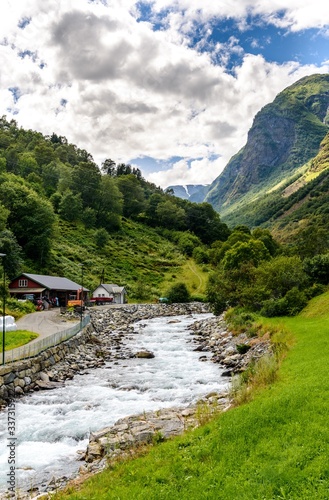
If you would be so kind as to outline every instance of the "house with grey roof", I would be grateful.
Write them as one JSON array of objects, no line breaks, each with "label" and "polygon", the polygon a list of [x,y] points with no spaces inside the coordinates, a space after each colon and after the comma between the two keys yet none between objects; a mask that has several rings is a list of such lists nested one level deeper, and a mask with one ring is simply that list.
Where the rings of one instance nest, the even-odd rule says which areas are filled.
[{"label": "house with grey roof", "polygon": [[107,298],[113,298],[113,303],[122,304],[127,302],[127,293],[124,287],[116,284],[101,284],[93,291],[92,296],[94,298],[98,298],[102,297]]},{"label": "house with grey roof", "polygon": [[[63,307],[67,305],[67,301],[74,296],[76,296],[78,291],[82,288],[81,284],[76,283],[68,278],[62,277],[25,273],[22,273],[22,274],[10,282],[8,289],[11,296],[19,299],[28,296],[37,299],[43,297],[47,297],[51,302],[56,296],[58,299],[59,305]],[[85,298],[89,290],[87,288],[83,288],[83,291]]]}]

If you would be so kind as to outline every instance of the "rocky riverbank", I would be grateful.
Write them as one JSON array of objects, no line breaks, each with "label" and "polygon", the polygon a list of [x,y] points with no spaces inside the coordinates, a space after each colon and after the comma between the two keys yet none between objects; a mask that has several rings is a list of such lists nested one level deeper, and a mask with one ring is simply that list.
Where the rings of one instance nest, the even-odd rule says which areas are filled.
[{"label": "rocky riverbank", "polygon": [[[182,433],[187,428],[195,427],[203,422],[199,418],[201,406],[208,416],[216,407],[216,411],[225,411],[232,406],[228,394],[212,394],[195,404],[185,408],[166,409],[161,411],[122,419],[113,426],[101,430],[91,435],[86,452],[81,457],[87,463],[79,469],[83,473],[97,470],[102,467],[107,460],[112,459],[127,453],[127,449],[134,447],[143,442],[152,443],[159,432],[165,438]],[[190,326],[191,334],[191,342],[196,344],[195,351],[212,353],[211,359],[204,354],[200,354],[200,361],[219,363],[225,368],[221,376],[231,376],[245,370],[250,364],[271,351],[270,339],[248,338],[246,334],[242,334],[235,336],[229,331],[223,316],[197,321]]]},{"label": "rocky riverbank", "polygon": [[208,313],[209,309],[208,304],[198,303],[188,304],[151,304],[129,305],[118,308],[107,307],[103,309],[96,307],[90,310],[91,322],[89,326],[89,335],[83,343],[74,352],[67,355],[64,360],[55,365],[43,374],[44,382],[48,379],[49,385],[41,388],[52,388],[52,383],[61,383],[68,379],[72,379],[74,375],[103,365],[107,362],[128,359],[134,357],[147,357],[152,355],[151,353],[133,352],[128,349],[125,344],[127,336],[136,334],[133,324],[140,321],[163,316],[171,316]]},{"label": "rocky riverbank", "polygon": [[[80,482],[90,475],[102,470],[110,462],[126,456],[133,456],[141,445],[156,443],[182,433],[186,430],[202,424],[215,412],[225,411],[230,408],[231,404],[228,394],[211,394],[190,407],[165,409],[124,418],[114,424],[91,434],[87,449],[80,452],[81,465],[78,476],[72,482]],[[155,317],[197,314],[210,312],[206,303],[168,305],[164,304],[130,305],[119,308],[91,309],[91,322],[88,335],[75,351],[70,353],[61,361],[42,373],[38,382],[38,390],[53,388],[71,378],[78,373],[83,373],[107,363],[139,356],[140,352],[133,352],[128,349],[125,342],[130,335],[138,335],[139,330],[133,327],[134,323]],[[195,350],[200,352],[200,361],[219,363],[225,368],[223,374],[227,376],[243,371],[253,359],[257,359],[270,349],[269,341],[250,339],[245,335],[234,336],[228,330],[223,317],[209,317],[191,325],[191,341],[195,346]],[[70,478],[52,479],[47,488],[48,492],[65,487]],[[21,493],[20,498],[48,498],[47,493],[41,495],[37,491],[26,494]],[[211,356],[205,354],[211,352]]]}]

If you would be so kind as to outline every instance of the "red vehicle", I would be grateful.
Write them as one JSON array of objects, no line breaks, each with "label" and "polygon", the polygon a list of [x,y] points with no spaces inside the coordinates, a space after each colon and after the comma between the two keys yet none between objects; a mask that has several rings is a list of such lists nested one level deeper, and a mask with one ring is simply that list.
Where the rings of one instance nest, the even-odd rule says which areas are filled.
[{"label": "red vehicle", "polygon": [[91,305],[107,305],[113,302],[113,297],[91,297],[89,301]]}]

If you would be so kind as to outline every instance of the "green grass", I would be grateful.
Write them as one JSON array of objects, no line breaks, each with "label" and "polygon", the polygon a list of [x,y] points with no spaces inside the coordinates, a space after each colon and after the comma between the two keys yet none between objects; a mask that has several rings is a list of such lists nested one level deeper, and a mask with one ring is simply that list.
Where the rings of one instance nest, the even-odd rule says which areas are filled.
[{"label": "green grass", "polygon": [[179,499],[197,500],[202,499],[250,500],[296,499],[300,500],[329,499],[329,429],[328,425],[329,405],[328,353],[329,341],[329,293],[314,299],[302,314],[294,318],[276,318],[265,322],[283,327],[293,334],[295,342],[282,362],[276,382],[255,393],[252,401],[224,413],[206,425],[181,437],[156,446],[145,456],[116,465],[86,481],[80,490],[67,495],[57,494],[56,499],[69,498],[73,500],[138,499],[170,500]]},{"label": "green grass", "polygon": [[174,283],[181,282],[185,283],[190,294],[205,297],[207,278],[208,280],[208,273],[204,270],[206,266],[200,266],[192,259],[186,259],[181,265],[169,270],[164,276],[161,286],[161,294],[165,295],[167,291]]},{"label": "green grass", "polygon": [[[38,337],[38,334],[30,331],[24,330],[18,330],[14,331],[5,331],[5,350],[10,350],[23,345]],[[2,330],[0,333],[1,334],[0,345],[0,350],[2,350]]]}]

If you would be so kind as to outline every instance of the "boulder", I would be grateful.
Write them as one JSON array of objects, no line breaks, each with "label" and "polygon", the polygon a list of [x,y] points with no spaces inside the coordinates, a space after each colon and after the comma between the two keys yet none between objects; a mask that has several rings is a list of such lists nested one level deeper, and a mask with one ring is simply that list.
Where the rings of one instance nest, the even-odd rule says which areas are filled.
[{"label": "boulder", "polygon": [[150,359],[155,357],[153,353],[150,351],[144,350],[142,350],[135,353],[135,357],[138,358],[143,358]]}]

